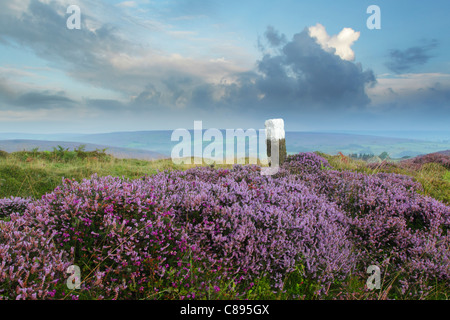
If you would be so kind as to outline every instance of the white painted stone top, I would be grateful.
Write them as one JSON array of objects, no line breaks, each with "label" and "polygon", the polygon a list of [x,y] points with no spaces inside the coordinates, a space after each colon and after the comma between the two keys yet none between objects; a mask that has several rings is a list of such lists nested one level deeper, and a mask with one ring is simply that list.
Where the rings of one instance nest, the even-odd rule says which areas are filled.
[{"label": "white painted stone top", "polygon": [[285,139],[284,120],[282,119],[270,119],[265,121],[266,136],[266,140],[276,141],[277,140]]}]

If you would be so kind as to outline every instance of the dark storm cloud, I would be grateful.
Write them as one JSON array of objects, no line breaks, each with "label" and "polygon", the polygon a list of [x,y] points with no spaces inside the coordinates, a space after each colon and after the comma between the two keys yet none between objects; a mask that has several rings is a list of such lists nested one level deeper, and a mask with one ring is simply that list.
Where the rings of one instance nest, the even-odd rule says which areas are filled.
[{"label": "dark storm cloud", "polygon": [[287,42],[286,37],[284,34],[280,34],[274,27],[270,26],[268,26],[266,31],[265,34],[264,34],[267,40],[272,47],[277,47]]},{"label": "dark storm cloud", "polygon": [[74,106],[76,102],[66,96],[65,92],[52,92],[47,90],[37,91],[33,91],[23,92],[27,90],[18,91],[14,86],[5,79],[0,79],[0,102],[2,102],[1,107],[3,109],[8,106],[18,107],[33,110],[40,109],[63,108],[70,108]]},{"label": "dark storm cloud", "polygon": [[67,98],[63,93],[58,93],[54,94],[46,92],[30,92],[18,96],[9,103],[18,106],[30,108],[47,108],[62,107],[66,108],[68,107],[72,107],[75,102],[71,99]]},{"label": "dark storm cloud", "polygon": [[399,74],[411,71],[414,67],[418,66],[423,65],[429,61],[433,57],[429,52],[438,46],[438,40],[432,40],[419,46],[415,46],[404,50],[397,50],[399,49],[391,50],[389,54],[390,59],[385,65],[392,71]]},{"label": "dark storm cloud", "polygon": [[366,85],[373,85],[376,81],[374,74],[371,70],[363,70],[361,64],[341,59],[340,57],[332,53],[324,51],[309,35],[306,30],[301,33],[295,35],[293,40],[284,47],[283,51],[285,58],[285,64],[291,68],[297,79],[298,83],[296,96],[320,103],[333,104],[339,106],[366,106],[370,101],[365,91]]},{"label": "dark storm cloud", "polygon": [[140,93],[134,99],[133,98],[131,103],[135,106],[143,108],[151,106],[159,106],[161,102],[160,100],[162,95],[160,91],[159,91],[152,85],[148,85],[145,89],[145,90]]},{"label": "dark storm cloud", "polygon": [[348,108],[362,108],[369,104],[370,100],[366,93],[365,88],[376,83],[376,79],[372,70],[363,70],[360,64],[344,60],[332,53],[324,51],[309,34],[307,28],[304,31],[295,35],[292,40],[286,43],[275,55],[265,54],[257,65],[257,73],[247,73],[239,78],[238,84],[228,88],[227,98],[233,103],[239,104],[240,100],[244,101],[249,106],[260,108],[270,108],[274,107],[290,111],[303,111],[318,108],[324,110],[340,110]]},{"label": "dark storm cloud", "polygon": [[[257,118],[257,117],[278,116],[285,117],[309,114],[336,114],[349,109],[364,112],[370,100],[365,91],[366,87],[375,85],[376,79],[371,70],[363,70],[361,65],[353,62],[344,60],[331,52],[326,52],[310,36],[306,28],[304,31],[295,35],[291,41],[277,42],[272,44],[280,44],[276,52],[271,54],[267,53],[257,62],[255,70],[235,74],[235,80],[230,83],[211,84],[206,82],[202,84],[183,77],[171,78],[170,85],[166,83],[172,105],[176,99],[182,99],[186,109],[195,113],[205,110],[213,114],[224,110],[233,116]],[[141,105],[150,105],[155,102],[164,105],[162,97],[168,93],[159,91],[150,86],[135,98],[134,103]],[[275,29],[268,28],[268,35]]]}]

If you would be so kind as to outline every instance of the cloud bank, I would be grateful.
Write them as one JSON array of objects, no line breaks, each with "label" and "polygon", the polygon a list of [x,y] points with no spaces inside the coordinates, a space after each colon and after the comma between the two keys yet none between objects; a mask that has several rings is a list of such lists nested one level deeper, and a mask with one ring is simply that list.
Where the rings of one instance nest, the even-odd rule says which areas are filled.
[{"label": "cloud bank", "polygon": [[[150,43],[139,43],[124,35],[119,27],[88,12],[83,13],[81,30],[67,30],[66,25],[65,1],[43,2],[31,0],[18,6],[9,5],[5,11],[0,13],[0,44],[7,46],[20,46],[47,61],[53,67],[64,72],[69,78],[88,86],[114,92],[115,96],[85,96],[69,88],[63,90],[48,86],[32,87],[10,78],[0,78],[0,110],[4,116],[22,110],[43,112],[50,109],[58,109],[62,118],[65,110],[72,115],[75,108],[80,115],[80,122],[90,117],[93,122],[115,119],[116,123],[151,120],[148,125],[161,124],[164,117],[168,126],[190,125],[192,120],[211,119],[210,125],[217,127],[251,125],[272,117],[283,117],[297,123],[317,122],[324,126],[343,120],[347,124],[357,120],[362,123],[380,110],[423,111],[427,103],[437,104],[436,109],[448,115],[449,87],[447,83],[436,81],[423,88],[420,94],[398,89],[399,78],[396,83],[378,82],[373,71],[356,62],[352,46],[360,38],[360,32],[345,27],[336,35],[329,35],[323,25],[319,24],[305,28],[290,38],[269,25],[260,41],[260,54],[252,69],[225,58],[202,58],[164,50]],[[395,73],[402,73],[427,62],[431,57],[430,51],[439,44],[432,42],[418,47],[391,51],[389,66]],[[191,4],[201,6],[199,1],[185,1],[186,5],[179,15],[204,14],[208,12],[196,12]],[[114,10],[122,10],[121,7],[134,8],[135,2],[123,2]],[[380,105],[374,106],[372,98],[376,98]]]},{"label": "cloud bank", "polygon": [[[79,81],[103,88],[121,92],[125,98],[121,101],[112,101],[108,99],[87,99],[88,107],[106,110],[108,102],[112,110],[168,110],[189,110],[193,112],[203,109],[214,112],[221,108],[228,110],[269,110],[275,107],[288,112],[306,111],[312,108],[337,109],[366,106],[370,101],[365,92],[365,86],[375,83],[373,71],[363,70],[361,65],[351,62],[354,54],[350,47],[360,35],[350,29],[344,29],[336,36],[328,36],[324,27],[319,24],[294,35],[290,41],[273,27],[269,26],[264,35],[269,46],[278,49],[276,54],[266,54],[257,62],[254,70],[246,70],[224,59],[202,60],[161,52],[156,49],[145,49],[121,36],[115,27],[97,20],[91,16],[84,14],[82,29],[75,32],[64,27],[66,18],[64,6],[55,2],[48,4],[32,0],[26,10],[16,15],[2,15],[0,21],[0,40],[13,41],[31,49],[39,56],[64,69],[68,75]],[[33,92],[15,99],[14,105],[30,103],[40,108],[46,100],[51,104],[58,102],[72,102],[55,94]]]}]

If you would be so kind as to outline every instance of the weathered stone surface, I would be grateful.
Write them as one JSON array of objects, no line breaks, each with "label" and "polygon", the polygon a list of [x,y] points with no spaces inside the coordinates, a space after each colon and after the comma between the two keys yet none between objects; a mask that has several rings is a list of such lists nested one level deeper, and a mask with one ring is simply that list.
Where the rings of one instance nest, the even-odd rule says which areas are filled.
[{"label": "weathered stone surface", "polygon": [[[286,159],[287,154],[286,149],[285,135],[284,126],[284,119],[270,119],[265,122],[266,134],[267,151],[267,155],[269,159],[269,166],[275,166],[278,161],[278,165],[282,165]],[[272,146],[278,149],[278,155],[275,153],[272,154]]]}]

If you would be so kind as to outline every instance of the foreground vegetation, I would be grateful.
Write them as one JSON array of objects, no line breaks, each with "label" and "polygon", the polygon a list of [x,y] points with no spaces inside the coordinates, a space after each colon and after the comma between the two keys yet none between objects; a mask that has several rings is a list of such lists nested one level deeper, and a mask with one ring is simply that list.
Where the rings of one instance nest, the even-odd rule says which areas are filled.
[{"label": "foreground vegetation", "polygon": [[420,193],[434,198],[447,204],[450,204],[450,156],[432,156],[436,154],[418,157],[416,163],[411,159],[400,161],[384,161],[380,163],[368,163],[362,160],[357,160],[341,155],[332,156],[318,152],[322,157],[326,158],[333,167],[341,171],[350,171],[359,172],[367,174],[386,173],[391,173],[405,175],[412,177],[422,185],[423,189],[419,191]]},{"label": "foreground vegetation", "polygon": [[[262,177],[257,166],[225,166],[192,168],[177,166],[167,159],[153,162],[113,159],[101,151],[85,152],[81,149],[74,151],[56,149],[52,152],[23,152],[0,155],[0,197],[21,196],[0,202],[0,256],[6,265],[0,267],[0,298],[49,299],[373,299],[448,299],[450,274],[449,245],[450,210],[448,204],[449,171],[445,164],[431,162],[412,167],[386,163],[371,165],[342,156],[319,155],[307,153],[290,157],[276,177]],[[381,290],[368,290],[366,268],[373,263],[381,267],[383,280]],[[67,290],[65,272],[72,263],[81,267],[82,284],[79,290]]]},{"label": "foreground vegetation", "polygon": [[[96,174],[101,177],[110,175],[116,177],[122,177],[132,179],[138,179],[145,175],[151,175],[160,171],[171,170],[185,170],[198,166],[193,164],[186,164],[176,165],[169,159],[156,160],[152,161],[129,159],[118,159],[106,154],[104,150],[85,152],[82,146],[72,151],[56,148],[52,152],[46,151],[22,151],[9,154],[0,150],[0,198],[14,196],[39,198],[43,195],[55,189],[61,182],[63,178],[71,178],[79,182]],[[375,174],[381,172],[407,175],[412,177],[422,184],[423,188],[422,194],[429,196],[450,205],[450,168],[434,162],[426,163],[422,166],[403,166],[393,163],[385,162],[378,164],[369,164],[362,160],[355,160],[349,157],[337,155],[333,156],[318,152],[323,157],[337,170],[359,172],[369,174]],[[215,167],[230,169],[232,165],[215,165]]]},{"label": "foreground vegetation", "polygon": [[[87,152],[81,147],[72,151],[59,147],[51,151],[22,151],[9,154],[0,150],[0,198],[13,196],[22,197],[32,197],[36,199],[53,190],[60,184],[63,178],[69,178],[80,182],[94,174],[101,176],[110,176],[138,179],[145,175],[151,175],[163,170],[185,170],[196,166],[185,164],[177,165],[168,159],[150,161],[131,159],[118,159],[106,154],[104,150],[99,150]],[[231,165],[219,165],[216,167],[231,168]]]}]

